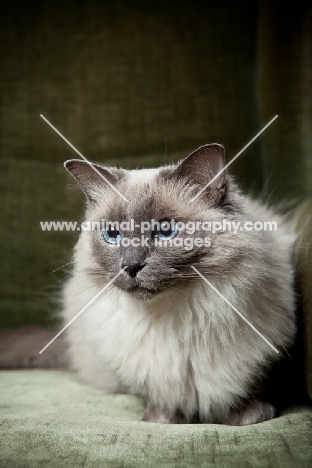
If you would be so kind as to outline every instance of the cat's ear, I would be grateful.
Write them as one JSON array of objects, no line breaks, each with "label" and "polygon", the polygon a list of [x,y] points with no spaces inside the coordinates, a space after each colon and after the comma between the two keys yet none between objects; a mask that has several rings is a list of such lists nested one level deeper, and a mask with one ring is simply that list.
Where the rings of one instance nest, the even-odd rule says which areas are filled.
[{"label": "cat's ear", "polygon": [[98,165],[81,160],[74,160],[69,160],[64,163],[64,166],[68,171],[77,181],[79,185],[86,195],[89,201],[93,203],[96,202],[98,191],[99,193],[99,188],[106,184],[108,186],[114,186],[120,177],[118,169],[113,169],[114,173],[109,170]]},{"label": "cat's ear", "polygon": [[215,143],[202,146],[193,152],[187,157],[176,167],[170,177],[184,179],[187,183],[196,184],[198,187],[198,193],[202,188],[205,194],[213,201],[219,203],[224,199],[226,190],[226,171],[224,170],[225,166],[225,152],[223,146]]}]

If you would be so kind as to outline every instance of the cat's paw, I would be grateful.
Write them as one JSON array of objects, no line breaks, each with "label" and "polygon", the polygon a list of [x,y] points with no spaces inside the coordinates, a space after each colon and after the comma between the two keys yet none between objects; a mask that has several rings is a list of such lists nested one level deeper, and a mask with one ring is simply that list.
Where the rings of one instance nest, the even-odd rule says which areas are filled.
[{"label": "cat's paw", "polygon": [[142,421],[147,422],[157,423],[164,424],[185,424],[187,423],[186,419],[182,413],[177,409],[173,414],[166,410],[159,410],[154,406],[151,405],[146,408],[144,412],[142,417]]},{"label": "cat's paw", "polygon": [[241,426],[254,424],[269,420],[275,417],[276,412],[274,407],[270,403],[259,400],[254,400],[251,402],[249,402],[239,410],[232,410],[229,415],[223,423],[223,424],[235,426]]}]

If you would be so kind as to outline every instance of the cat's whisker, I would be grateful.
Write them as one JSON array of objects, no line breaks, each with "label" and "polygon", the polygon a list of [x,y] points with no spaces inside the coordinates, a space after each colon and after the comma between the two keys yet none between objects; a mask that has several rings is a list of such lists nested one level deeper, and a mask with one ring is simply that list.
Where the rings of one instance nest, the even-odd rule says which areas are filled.
[{"label": "cat's whisker", "polygon": [[179,291],[183,293],[186,291],[182,289],[181,289],[178,287],[180,283],[178,282],[174,283],[169,287],[171,288]]},{"label": "cat's whisker", "polygon": [[53,286],[59,283],[72,276],[72,274],[70,274],[66,276],[46,286],[40,289],[40,291],[42,291],[52,287]]},{"label": "cat's whisker", "polygon": [[86,288],[82,290],[81,290],[75,294],[70,297],[69,299],[72,299],[89,290],[99,286],[103,285],[103,283],[95,283],[97,284],[93,284],[93,285]]},{"label": "cat's whisker", "polygon": [[69,265],[76,263],[75,261],[70,261],[72,262],[69,262],[57,268],[49,273],[50,274],[52,274],[61,269]]}]

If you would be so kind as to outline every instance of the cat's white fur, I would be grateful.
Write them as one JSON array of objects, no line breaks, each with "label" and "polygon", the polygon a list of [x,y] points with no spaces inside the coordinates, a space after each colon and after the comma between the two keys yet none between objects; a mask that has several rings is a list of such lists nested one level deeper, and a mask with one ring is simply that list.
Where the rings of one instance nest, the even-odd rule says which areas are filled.
[{"label": "cat's white fur", "polygon": [[[149,302],[138,300],[112,286],[106,291],[80,316],[67,329],[67,338],[72,366],[82,380],[109,392],[128,392],[140,395],[156,406],[173,412],[179,407],[188,418],[196,409],[204,419],[222,419],[228,416],[229,408],[237,402],[238,397],[247,397],[251,381],[260,374],[265,363],[276,358],[276,352],[263,340],[200,278],[196,277],[182,291],[171,288]],[[292,271],[290,259],[294,235],[290,228],[278,217],[261,205],[244,197],[244,202],[248,220],[278,220],[278,233],[256,233],[259,254],[236,268],[231,278],[218,278],[213,281],[214,286],[280,351],[291,342],[294,332],[294,299],[292,291]],[[68,323],[106,284],[98,284],[85,272],[84,267],[90,263],[90,244],[87,239],[88,233],[82,233],[75,250],[75,269],[64,290],[64,322]],[[268,266],[272,265],[272,281],[261,283],[255,288],[251,288],[249,278]],[[130,179],[127,183],[137,185],[155,177],[157,170],[130,171]],[[263,241],[266,249],[260,249]]]}]

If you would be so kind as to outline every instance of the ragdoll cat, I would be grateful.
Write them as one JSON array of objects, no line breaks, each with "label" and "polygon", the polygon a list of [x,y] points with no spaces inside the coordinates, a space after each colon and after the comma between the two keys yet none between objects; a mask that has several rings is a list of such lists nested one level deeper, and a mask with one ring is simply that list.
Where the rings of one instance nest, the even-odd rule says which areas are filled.
[{"label": "ragdoll cat", "polygon": [[[87,197],[85,220],[89,222],[107,222],[103,229],[83,230],[75,248],[73,273],[64,290],[64,323],[68,322],[110,282],[109,287],[67,328],[67,339],[71,364],[82,380],[109,392],[125,392],[141,396],[146,404],[143,421],[166,423],[189,423],[200,422],[242,425],[260,422],[274,417],[275,408],[263,398],[262,390],[270,367],[293,341],[295,332],[293,280],[291,257],[294,234],[284,220],[261,204],[242,194],[226,171],[219,173],[225,165],[224,148],[216,143],[199,148],[178,164],[154,169],[128,170],[95,166],[96,171],[86,162],[79,160],[66,161],[65,166],[78,182]],[[223,221],[236,222],[277,221],[278,231],[237,230],[229,229],[206,232],[204,223]],[[145,242],[134,246],[128,243],[133,239],[141,239],[141,222],[159,221],[144,233]],[[192,235],[176,226],[193,221],[198,229]],[[229,302],[247,319],[248,324],[230,307]],[[273,345],[271,346],[248,325],[252,325]],[[185,248],[186,240],[191,237],[194,241],[191,247]],[[212,181],[192,203],[191,198]],[[124,223],[125,229],[113,227],[115,222]],[[124,200],[112,187],[116,188],[128,201]],[[205,283],[198,270],[211,284]],[[127,237],[127,245],[120,242]]]}]

